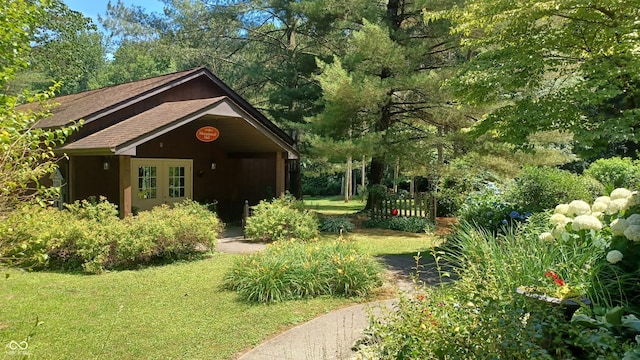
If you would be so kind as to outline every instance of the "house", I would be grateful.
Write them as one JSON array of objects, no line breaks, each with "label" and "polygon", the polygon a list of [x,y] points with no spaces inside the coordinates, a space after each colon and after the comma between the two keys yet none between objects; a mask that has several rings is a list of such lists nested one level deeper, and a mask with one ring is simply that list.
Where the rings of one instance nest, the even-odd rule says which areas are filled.
[{"label": "house", "polygon": [[58,128],[83,118],[85,124],[57,150],[69,156],[60,166],[59,181],[63,182],[63,202],[69,202],[94,196],[104,196],[119,207],[121,216],[125,216],[136,210],[146,210],[161,204],[172,204],[188,198],[205,203],[217,202],[218,215],[227,221],[240,218],[245,200],[255,203],[262,199],[281,194],[290,189],[292,172],[298,169],[299,152],[295,148],[293,139],[226,85],[206,68],[199,68],[148,79],[56,98],[58,105],[51,110],[52,116],[41,119],[35,126],[42,128]]}]

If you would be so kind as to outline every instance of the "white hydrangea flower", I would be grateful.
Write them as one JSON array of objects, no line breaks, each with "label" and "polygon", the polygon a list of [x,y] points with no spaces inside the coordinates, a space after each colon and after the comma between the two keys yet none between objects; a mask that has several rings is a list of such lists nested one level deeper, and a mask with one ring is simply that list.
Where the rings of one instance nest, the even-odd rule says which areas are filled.
[{"label": "white hydrangea flower", "polygon": [[602,230],[602,224],[599,219],[591,215],[580,215],[573,219],[572,226],[572,230],[578,231],[583,230]]},{"label": "white hydrangea flower", "polygon": [[624,235],[624,232],[629,225],[630,225],[628,221],[625,219],[615,219],[615,220],[611,222],[610,227],[613,235],[616,236],[620,236]]},{"label": "white hydrangea flower", "polygon": [[605,213],[609,215],[613,215],[623,210],[627,209],[627,206],[628,202],[626,198],[621,198],[613,200],[612,200],[609,206],[605,212]]},{"label": "white hydrangea flower", "polygon": [[592,212],[591,215],[597,218],[601,219],[604,213],[602,212]]},{"label": "white hydrangea flower", "polygon": [[616,250],[612,250],[608,252],[606,256],[606,260],[611,263],[614,264],[622,260],[623,259],[623,255],[620,251]]},{"label": "white hydrangea flower", "polygon": [[596,198],[594,202],[600,202],[608,204],[611,202],[611,198],[608,196],[601,196],[597,198]]},{"label": "white hydrangea flower", "polygon": [[626,220],[629,225],[640,225],[640,214],[633,214],[626,218]]},{"label": "white hydrangea flower", "polygon": [[545,232],[539,235],[539,239],[542,241],[549,241],[551,242],[555,239],[552,233],[550,232]]},{"label": "white hydrangea flower", "polygon": [[592,213],[597,212],[602,213],[604,212],[608,209],[609,205],[610,204],[602,201],[598,202],[597,200],[591,207],[591,211]]},{"label": "white hydrangea flower", "polygon": [[569,208],[566,215],[570,216],[577,215],[585,215],[590,213],[591,211],[591,206],[587,203],[585,201],[579,200],[575,200],[570,203],[569,204]]},{"label": "white hydrangea flower", "polygon": [[640,196],[637,191],[635,191],[631,194],[633,195],[627,199],[628,201],[628,205],[627,203],[628,208],[634,207],[640,205]]},{"label": "white hydrangea flower", "polygon": [[572,221],[571,220],[571,219],[562,214],[553,214],[550,218],[549,220],[552,224],[560,226],[565,226]]},{"label": "white hydrangea flower", "polygon": [[629,198],[632,194],[630,190],[623,188],[618,188],[614,190],[613,190],[610,195],[611,200],[621,199],[625,199]]},{"label": "white hydrangea flower", "polygon": [[640,240],[640,225],[631,225],[626,228],[624,232],[624,236],[628,239],[635,242],[639,242]]},{"label": "white hydrangea flower", "polygon": [[558,225],[552,230],[552,234],[554,238],[558,240],[562,240],[562,236],[566,233],[566,230],[565,225]]},{"label": "white hydrangea flower", "polygon": [[569,209],[569,205],[567,204],[560,204],[556,206],[555,209],[554,213],[566,215]]}]

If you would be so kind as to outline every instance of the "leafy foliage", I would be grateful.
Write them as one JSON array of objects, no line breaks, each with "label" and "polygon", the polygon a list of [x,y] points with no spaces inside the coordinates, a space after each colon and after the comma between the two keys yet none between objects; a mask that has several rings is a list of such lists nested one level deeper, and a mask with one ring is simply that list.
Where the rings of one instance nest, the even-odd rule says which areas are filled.
[{"label": "leafy foliage", "polygon": [[355,229],[355,225],[346,217],[334,217],[328,216],[330,217],[322,217],[320,220],[320,231],[325,232],[342,233],[351,232]]},{"label": "leafy foliage", "polygon": [[530,212],[538,212],[554,208],[559,203],[568,203],[573,200],[579,199],[587,201],[591,201],[596,197],[604,194],[604,188],[600,185],[592,181],[588,178],[579,176],[566,171],[547,167],[536,167],[526,166],[520,173],[505,196],[517,209],[525,209]]},{"label": "leafy foliage", "polygon": [[116,206],[101,198],[99,202],[83,200],[69,205],[69,211],[26,205],[12,212],[0,228],[0,260],[11,266],[30,268],[59,268],[71,270],[82,270],[89,273],[99,273],[110,269],[135,268],[142,265],[188,258],[195,256],[213,248],[221,225],[217,217],[203,206],[191,201],[176,204],[174,208],[162,206],[122,220],[117,217]]},{"label": "leafy foliage", "polygon": [[616,188],[626,188],[637,189],[640,184],[640,163],[629,158],[624,158],[614,157],[606,159],[599,159],[592,163],[584,172],[584,174],[594,178],[604,185],[608,194]]},{"label": "leafy foliage", "polygon": [[509,202],[505,196],[504,191],[499,189],[493,183],[489,183],[480,190],[469,194],[458,212],[459,221],[475,225],[491,232],[495,234],[501,232],[506,228],[510,227],[520,220],[521,215],[516,206]]},{"label": "leafy foliage", "polygon": [[306,240],[311,240],[317,237],[319,225],[317,218],[311,212],[304,210],[304,204],[290,195],[286,196],[268,201],[264,200],[254,207],[254,211],[253,216],[249,217],[246,221],[245,233],[247,237],[255,241],[273,241],[293,239]]},{"label": "leafy foliage", "polygon": [[[635,354],[639,348],[633,337],[635,330],[627,338],[614,328],[623,329],[621,314],[606,317],[612,322],[604,325],[602,316],[595,321],[588,317],[588,308],[579,309],[572,322],[567,322],[562,315],[562,309],[538,300],[532,301],[515,293],[514,289],[519,286],[538,282],[550,270],[554,270],[569,284],[577,286],[589,284],[596,269],[593,265],[601,255],[601,250],[589,242],[567,241],[552,242],[538,237],[539,232],[547,229],[547,216],[537,215],[522,228],[497,236],[487,231],[463,223],[453,240],[434,254],[437,264],[446,263],[453,265],[457,280],[438,287],[424,287],[415,295],[401,299],[396,310],[379,319],[373,319],[371,323],[370,345],[364,352],[374,358],[438,359],[445,358],[483,359],[492,358],[526,359],[607,358],[621,358]],[[626,318],[627,330],[633,323],[633,318]]]},{"label": "leafy foliage", "polygon": [[364,225],[370,228],[379,228],[388,229],[406,232],[417,233],[431,232],[435,229],[435,225],[429,219],[422,217],[396,216],[386,219],[372,219],[365,221]]},{"label": "leafy foliage", "polygon": [[262,252],[239,258],[225,279],[225,287],[236,291],[243,300],[268,303],[326,295],[337,296],[368,296],[381,282],[380,274],[381,266],[370,256],[360,253],[354,244],[340,239],[336,241],[304,242],[296,240],[278,241]]},{"label": "leafy foliage", "polygon": [[463,36],[463,43],[473,55],[449,83],[463,103],[496,105],[496,109],[474,129],[478,134],[491,132],[519,148],[531,149],[530,135],[543,131],[556,130],[567,132],[574,136],[574,149],[583,154],[598,154],[608,149],[623,151],[634,148],[638,142],[637,124],[638,68],[639,58],[634,55],[637,47],[635,22],[640,4],[638,0],[620,2],[602,1],[586,3],[582,0],[558,0],[542,2],[531,0],[519,1],[501,0],[495,1],[473,0],[438,15],[452,20],[453,32]]},{"label": "leafy foliage", "polygon": [[[44,93],[33,95],[10,96],[4,91],[0,96],[0,218],[22,201],[36,201],[42,204],[51,199],[56,197],[58,189],[50,188],[38,182],[55,173],[57,156],[52,149],[63,143],[66,138],[77,126],[52,130],[37,129],[33,126],[39,119],[47,115],[46,108],[37,110],[15,109],[22,102],[38,102],[51,99],[55,86]],[[0,87],[4,89],[17,72],[26,67],[30,48],[30,43],[34,38],[36,28],[47,9],[44,3],[20,0],[11,0],[0,3],[0,52],[4,54],[0,62]]]}]

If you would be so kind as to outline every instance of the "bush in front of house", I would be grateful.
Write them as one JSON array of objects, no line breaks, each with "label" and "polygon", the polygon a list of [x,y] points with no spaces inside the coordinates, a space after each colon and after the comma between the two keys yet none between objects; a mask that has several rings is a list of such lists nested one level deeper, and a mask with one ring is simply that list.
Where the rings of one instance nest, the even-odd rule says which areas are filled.
[{"label": "bush in front of house", "polygon": [[246,219],[245,231],[246,237],[255,241],[263,241],[268,242],[281,240],[296,239],[306,241],[311,240],[317,237],[319,233],[318,229],[319,225],[318,219],[311,212],[304,210],[304,204],[297,200],[291,195],[287,195],[270,201],[264,200],[254,207],[253,215]]},{"label": "bush in front of house", "polygon": [[381,266],[374,258],[359,251],[353,244],[339,238],[335,241],[304,242],[297,240],[287,240],[275,242],[262,252],[238,258],[225,278],[225,287],[236,291],[243,300],[265,303],[271,303],[289,300],[315,297],[323,295],[338,296],[367,296],[381,284]]},{"label": "bush in front of house", "polygon": [[97,273],[113,269],[135,268],[144,265],[190,258],[214,248],[216,238],[222,226],[217,217],[203,206],[188,200],[172,207],[162,206],[122,220],[115,216],[115,206],[104,199],[79,201],[69,205],[69,211],[27,205],[16,210],[0,225],[0,261],[12,266],[37,269],[48,268],[70,270],[81,270],[88,273]]}]

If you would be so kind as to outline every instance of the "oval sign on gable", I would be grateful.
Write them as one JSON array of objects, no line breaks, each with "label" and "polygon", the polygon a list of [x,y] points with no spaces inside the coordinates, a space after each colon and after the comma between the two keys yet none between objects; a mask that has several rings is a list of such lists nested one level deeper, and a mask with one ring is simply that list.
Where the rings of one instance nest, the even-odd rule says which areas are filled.
[{"label": "oval sign on gable", "polygon": [[196,131],[196,138],[201,141],[204,142],[211,142],[215,140],[219,137],[219,131],[217,128],[210,126],[204,126],[206,127],[202,127]]}]

